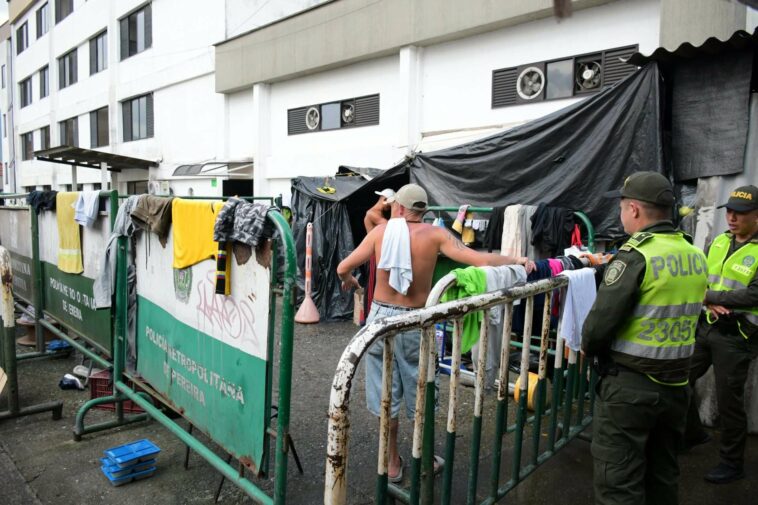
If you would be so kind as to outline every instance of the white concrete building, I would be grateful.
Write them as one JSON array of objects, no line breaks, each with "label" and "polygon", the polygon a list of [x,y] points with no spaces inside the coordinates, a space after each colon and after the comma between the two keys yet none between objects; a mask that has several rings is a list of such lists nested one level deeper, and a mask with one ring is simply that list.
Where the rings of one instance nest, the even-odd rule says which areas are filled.
[{"label": "white concrete building", "polygon": [[[197,0],[10,0],[8,22],[0,31],[6,87],[0,89],[3,118],[2,159],[7,168],[2,178],[4,189],[72,188],[70,167],[31,158],[30,152],[63,144],[154,162],[158,167],[120,172],[121,191],[144,191],[150,179],[152,191],[210,195],[253,193],[260,194],[283,194],[288,201],[290,178],[300,175],[332,175],[340,165],[388,168],[414,150],[428,151],[466,142],[547,114],[594,93],[626,72],[617,58],[634,50],[649,52],[660,46],[674,48],[684,40],[698,44],[710,35],[725,38],[738,29],[754,29],[758,15],[735,0],[573,0],[573,16],[559,21],[553,15],[552,0],[501,1],[466,0],[226,0],[222,3]],[[98,170],[78,168],[76,182],[89,189],[110,180]],[[515,91],[519,75],[533,66],[522,79],[536,80],[534,98],[522,99]],[[580,71],[589,70],[586,93],[577,82]]]},{"label": "white concrete building", "polygon": [[0,168],[2,168],[2,178],[0,178],[0,187],[4,188],[9,188],[11,183],[12,169],[9,162],[13,158],[10,148],[12,145],[12,136],[8,136],[9,125],[9,121],[13,118],[8,116],[9,104],[8,86],[9,76],[9,69],[7,63],[9,57],[10,45],[8,41],[10,37],[10,24],[6,22],[0,25],[0,131]]},{"label": "white concrete building", "polygon": [[[596,92],[626,74],[618,57],[638,50],[646,54],[661,46],[674,49],[685,40],[697,45],[710,36],[727,38],[738,29],[755,29],[756,14],[734,0],[573,0],[573,16],[559,21],[553,16],[552,0],[493,2],[485,0],[341,0],[321,2],[305,11],[244,33],[231,32],[228,40],[216,46],[216,90],[225,96],[228,135],[224,155],[255,158],[255,186],[258,194],[288,194],[290,177],[332,175],[340,165],[388,168],[414,150],[429,151],[475,139],[545,115]],[[243,19],[244,2],[227,2],[227,19]],[[521,98],[516,91],[519,82],[525,87],[536,79],[534,97]],[[354,119],[339,116],[346,110]]]},{"label": "white concrete building", "polygon": [[[126,170],[117,175],[121,191],[145,191],[149,180],[169,179],[178,166],[217,162],[217,148],[223,133],[217,126],[223,124],[224,100],[214,90],[214,57],[212,44],[224,37],[224,11],[200,0],[94,0],[11,0],[9,4],[9,45],[7,66],[11,82],[2,91],[3,112],[14,119],[8,126],[8,139],[16,149],[3,149],[4,162],[16,164],[15,181],[4,181],[6,189],[27,190],[36,188],[71,189],[71,172],[70,166],[34,159],[33,151],[67,145],[156,162],[158,168]],[[88,189],[110,182],[110,173],[103,177],[99,169],[77,168],[76,182]],[[172,181],[176,193],[186,194],[199,183],[220,194],[223,185],[213,179],[194,178]],[[156,184],[153,189],[166,191],[169,186]]]}]

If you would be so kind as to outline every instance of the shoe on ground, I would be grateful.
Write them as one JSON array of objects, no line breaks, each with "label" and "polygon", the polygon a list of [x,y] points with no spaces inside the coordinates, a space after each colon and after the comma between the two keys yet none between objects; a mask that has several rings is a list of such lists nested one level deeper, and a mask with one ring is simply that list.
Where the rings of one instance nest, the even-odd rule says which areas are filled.
[{"label": "shoe on ground", "polygon": [[696,447],[710,442],[712,438],[708,433],[704,432],[700,436],[693,438],[686,439],[683,446],[679,452],[680,454],[689,452],[692,449]]},{"label": "shoe on ground", "polygon": [[704,477],[706,481],[717,484],[724,484],[745,478],[744,470],[740,467],[736,467],[723,462],[720,463],[709,471]]},{"label": "shoe on ground", "polygon": [[28,314],[24,313],[20,317],[16,319],[16,324],[20,326],[34,326],[35,324],[35,320],[27,315]]}]

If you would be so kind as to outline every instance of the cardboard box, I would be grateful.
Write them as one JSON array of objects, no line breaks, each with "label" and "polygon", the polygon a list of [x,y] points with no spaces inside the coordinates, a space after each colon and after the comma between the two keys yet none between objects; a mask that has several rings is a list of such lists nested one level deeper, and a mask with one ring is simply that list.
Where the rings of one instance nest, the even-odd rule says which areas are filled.
[{"label": "cardboard box", "polygon": [[364,324],[365,320],[365,292],[363,288],[360,288],[355,291],[354,296],[354,309],[353,320],[354,324],[360,326]]}]

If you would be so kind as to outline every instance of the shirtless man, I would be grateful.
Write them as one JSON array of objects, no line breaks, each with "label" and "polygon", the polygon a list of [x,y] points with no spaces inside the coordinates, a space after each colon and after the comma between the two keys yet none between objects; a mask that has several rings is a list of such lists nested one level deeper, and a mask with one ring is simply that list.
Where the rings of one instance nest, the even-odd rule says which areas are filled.
[{"label": "shirtless man", "polygon": [[[446,229],[421,222],[428,205],[427,195],[424,189],[414,184],[408,184],[400,189],[395,196],[388,199],[391,204],[391,218],[404,218],[409,230],[412,273],[413,277],[405,295],[390,286],[390,271],[378,268],[373,302],[366,324],[375,320],[409,311],[424,306],[432,285],[432,277],[439,253],[461,263],[474,266],[524,265],[529,273],[536,267],[527,257],[511,257],[473,251]],[[389,447],[390,455],[388,474],[390,481],[395,482],[402,480],[402,464],[397,447],[398,417],[403,397],[409,419],[414,415],[417,380],[420,337],[420,330],[412,330],[395,335],[392,386],[392,398]],[[390,223],[385,223],[375,227],[352,253],[338,265],[337,272],[344,290],[360,287],[352,272],[375,254],[381,266],[383,236]],[[368,409],[378,417],[380,412],[383,340],[372,345],[366,356],[366,394]]]}]

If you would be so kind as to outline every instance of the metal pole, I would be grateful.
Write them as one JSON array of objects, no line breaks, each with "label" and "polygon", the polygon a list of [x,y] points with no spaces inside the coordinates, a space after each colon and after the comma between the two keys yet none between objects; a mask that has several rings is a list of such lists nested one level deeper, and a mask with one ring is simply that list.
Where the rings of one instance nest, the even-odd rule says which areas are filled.
[{"label": "metal pole", "polygon": [[501,339],[501,351],[499,373],[499,381],[497,395],[497,406],[495,424],[495,433],[493,447],[493,460],[492,471],[490,479],[490,499],[497,499],[502,453],[502,449],[503,437],[507,423],[508,376],[508,369],[510,357],[511,334],[512,328],[512,317],[513,303],[506,303],[503,308],[503,329]]},{"label": "metal pole", "polygon": [[449,396],[446,438],[445,459],[446,463],[443,472],[443,483],[441,504],[448,505],[451,503],[453,469],[454,464],[457,418],[457,407],[458,391],[460,384],[461,346],[463,327],[463,323],[461,318],[454,320],[453,343],[449,387]]},{"label": "metal pole", "polygon": [[30,214],[32,241],[32,257],[33,271],[32,271],[34,291],[33,297],[34,303],[34,311],[36,346],[37,352],[41,352],[45,351],[45,347],[44,330],[40,323],[43,317],[44,301],[44,296],[42,278],[42,263],[40,255],[39,226],[39,219],[37,214],[30,206],[29,210]]},{"label": "metal pole", "polygon": [[375,500],[376,504],[383,504],[386,500],[388,477],[389,455],[389,437],[391,418],[392,386],[392,373],[393,353],[394,335],[388,335],[384,340],[382,367],[382,395],[380,409],[380,422],[379,439],[378,462],[378,476],[376,481]]},{"label": "metal pole", "polygon": [[550,322],[551,292],[545,294],[543,313],[538,372],[538,378],[535,402],[535,411],[533,427],[532,464],[536,466],[538,463],[542,416],[544,409],[546,378],[546,373],[548,338],[550,327]]},{"label": "metal pole", "polygon": [[478,478],[482,423],[482,417],[486,372],[486,360],[488,352],[488,337],[489,317],[490,309],[484,311],[484,316],[480,328],[479,348],[477,370],[475,378],[475,394],[474,415],[472,427],[472,437],[470,455],[468,482],[467,505],[474,505],[476,498],[476,493]]},{"label": "metal pole", "polygon": [[46,411],[52,411],[53,420],[61,419],[63,402],[59,400],[36,405],[31,407],[21,408],[18,395],[18,385],[17,366],[15,350],[15,332],[14,303],[12,289],[12,274],[10,254],[4,247],[0,246],[0,278],[2,282],[2,304],[1,311],[3,323],[2,339],[3,355],[4,359],[3,368],[7,376],[8,401],[9,411],[0,412],[0,420],[18,417]]},{"label": "metal pole", "polygon": [[285,256],[284,285],[279,373],[279,399],[277,420],[276,461],[275,467],[276,471],[274,501],[275,505],[284,505],[286,501],[287,471],[288,461],[288,448],[292,378],[292,366],[294,337],[294,301],[296,290],[296,269],[295,246],[291,231],[288,224],[282,215],[277,211],[270,211],[267,217],[273,220],[281,240]]}]

